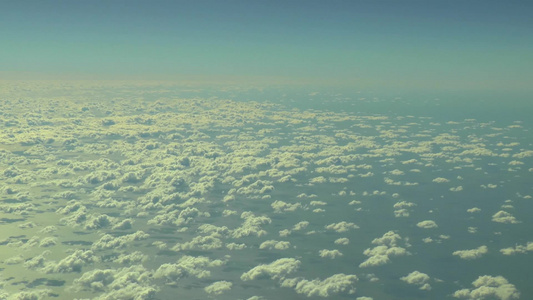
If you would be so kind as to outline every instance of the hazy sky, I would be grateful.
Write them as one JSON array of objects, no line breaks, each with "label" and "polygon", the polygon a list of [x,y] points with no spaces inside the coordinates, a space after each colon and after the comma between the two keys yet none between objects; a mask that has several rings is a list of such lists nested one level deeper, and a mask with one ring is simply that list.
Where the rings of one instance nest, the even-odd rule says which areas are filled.
[{"label": "hazy sky", "polygon": [[0,75],[7,78],[15,75],[82,76],[160,78],[191,76],[219,78],[257,78],[376,86],[418,88],[528,90],[533,78],[533,1],[450,0],[390,1],[375,0],[319,1],[311,0],[289,1],[138,1],[132,0],[48,1],[2,0],[0,4]]}]

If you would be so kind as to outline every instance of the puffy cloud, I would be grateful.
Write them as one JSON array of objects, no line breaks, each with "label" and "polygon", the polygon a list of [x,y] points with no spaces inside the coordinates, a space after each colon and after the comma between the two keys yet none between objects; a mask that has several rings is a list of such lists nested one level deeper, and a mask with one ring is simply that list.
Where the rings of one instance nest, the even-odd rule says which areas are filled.
[{"label": "puffy cloud", "polygon": [[344,221],[337,223],[333,223],[325,226],[325,228],[329,230],[333,230],[340,233],[341,232],[345,232],[351,229],[357,229],[360,227],[353,223]]},{"label": "puffy cloud", "polygon": [[410,213],[408,209],[409,208],[416,206],[416,204],[411,202],[404,201],[400,201],[396,203],[392,206],[395,208],[395,212],[394,210],[395,217],[409,217]]},{"label": "puffy cloud", "polygon": [[474,300],[493,299],[507,300],[516,299],[520,298],[520,294],[514,285],[508,282],[504,277],[500,276],[494,276],[496,277],[486,275],[478,277],[472,284],[474,288],[470,289],[462,289],[454,292],[453,296],[457,298],[461,298]]},{"label": "puffy cloud", "polygon": [[501,223],[512,224],[519,223],[516,218],[509,213],[505,211],[499,211],[492,216],[492,221],[495,222]]},{"label": "puffy cloud", "polygon": [[183,243],[178,243],[171,249],[175,251],[186,250],[199,249],[204,250],[219,249],[223,247],[223,241],[215,235],[210,235],[208,236],[195,236],[191,241]]},{"label": "puffy cloud", "polygon": [[139,251],[135,251],[131,253],[124,253],[120,254],[117,258],[113,259],[113,262],[126,265],[131,265],[144,262],[148,257],[148,256]]},{"label": "puffy cloud", "polygon": [[449,180],[445,178],[441,177],[438,177],[434,179],[431,181],[438,183],[444,183],[449,182]]},{"label": "puffy cloud", "polygon": [[401,201],[396,203],[392,206],[396,209],[404,208],[408,208],[416,206],[416,204],[411,202],[403,201]]},{"label": "puffy cloud", "polygon": [[355,288],[354,286],[358,279],[356,275],[348,275],[341,273],[330,276],[323,280],[317,279],[311,280],[296,278],[283,280],[281,285],[284,287],[293,287],[297,293],[306,295],[308,297],[320,296],[321,297],[328,297],[334,294],[343,293],[345,292],[351,294],[355,293]]},{"label": "puffy cloud", "polygon": [[261,225],[267,224],[271,224],[271,219],[265,216],[256,216],[251,212],[243,212],[241,215],[241,219],[245,219],[241,226],[235,229],[231,234],[233,238],[239,238],[252,235],[255,235],[259,237],[267,233],[266,231],[261,228]]},{"label": "puffy cloud", "polygon": [[132,225],[133,225],[134,221],[130,219],[125,219],[113,225],[112,229],[115,230],[126,230],[131,229]]},{"label": "puffy cloud", "polygon": [[232,282],[226,281],[217,281],[206,287],[204,289],[208,294],[217,295],[219,295],[231,289],[232,285],[233,285]]},{"label": "puffy cloud", "polygon": [[51,262],[47,263],[43,270],[44,272],[49,273],[60,273],[79,272],[84,265],[93,263],[99,261],[98,257],[94,255],[93,251],[89,250],[85,250],[77,249],[72,253],[58,262],[58,263]]},{"label": "puffy cloud", "polygon": [[[45,299],[48,297],[52,297],[54,294],[52,290],[48,289],[40,289],[38,290],[26,291],[22,291],[11,295],[5,299],[14,300],[32,300]],[[2,294],[0,294],[0,297],[2,297]]]},{"label": "puffy cloud", "polygon": [[130,267],[118,269],[95,269],[84,273],[81,277],[74,280],[72,289],[76,291],[89,290],[100,294],[99,299],[136,299],[140,300],[149,299],[153,299],[158,289],[152,282],[152,273],[140,265],[135,265]]},{"label": "puffy cloud", "polygon": [[241,250],[247,247],[244,243],[239,244],[237,243],[227,243],[226,246],[227,249],[232,250]]},{"label": "puffy cloud", "polygon": [[104,269],[106,270],[99,269],[95,269],[84,273],[81,277],[74,280],[74,285],[79,289],[84,289],[96,291],[104,291],[105,287],[114,281],[116,271],[112,269]]},{"label": "puffy cloud", "polygon": [[307,221],[302,221],[298,223],[293,226],[292,230],[295,231],[303,230],[303,229],[307,228],[307,227],[310,223]]},{"label": "puffy cloud", "polygon": [[367,249],[362,253],[369,257],[358,266],[365,267],[378,266],[386,264],[390,262],[390,256],[399,256],[406,255],[407,253],[406,249],[398,246],[398,242],[402,240],[401,236],[393,231],[386,232],[381,238],[377,238],[372,241],[372,244],[378,245],[376,247]]},{"label": "puffy cloud", "polygon": [[466,212],[471,213],[475,213],[481,211],[481,209],[476,207],[474,207],[466,210],[468,211]]},{"label": "puffy cloud", "polygon": [[209,258],[201,256],[195,257],[186,255],[182,257],[175,263],[166,263],[160,266],[153,274],[154,278],[165,279],[168,285],[176,285],[181,278],[186,277],[206,278],[210,276],[210,271],[206,268],[218,267],[223,265],[226,263],[221,260],[210,260]]},{"label": "puffy cloud", "polygon": [[463,190],[463,187],[462,186],[459,186],[455,187],[451,187],[449,190],[453,192],[458,192]]},{"label": "puffy cloud", "polygon": [[475,249],[454,251],[453,254],[454,255],[458,256],[462,259],[470,260],[479,258],[488,252],[488,247],[483,245]]},{"label": "puffy cloud", "polygon": [[420,271],[414,271],[405,276],[400,278],[403,281],[409,284],[419,286],[419,289],[424,290],[428,290],[432,289],[428,282],[430,278],[427,274],[419,272]]},{"label": "puffy cloud", "polygon": [[300,261],[293,258],[281,258],[269,264],[262,264],[257,266],[242,274],[240,278],[244,281],[253,280],[259,277],[263,276],[267,276],[273,279],[278,279],[283,278],[287,275],[296,271],[299,267],[301,263]]},{"label": "puffy cloud", "polygon": [[18,255],[11,257],[5,260],[4,263],[8,265],[12,265],[21,263],[25,260],[24,259],[22,255]]},{"label": "puffy cloud", "polygon": [[263,242],[259,247],[259,249],[268,249],[285,250],[289,248],[290,246],[290,242],[286,241],[266,240],[268,241]]},{"label": "puffy cloud", "polygon": [[84,229],[99,229],[110,225],[114,220],[114,218],[107,216],[109,215],[102,214],[100,215],[94,216],[94,215],[89,218],[86,222],[84,226]]},{"label": "puffy cloud", "polygon": [[399,218],[400,217],[409,217],[410,215],[410,214],[409,210],[405,209],[400,209],[398,210],[394,210],[394,213],[395,217]]},{"label": "puffy cloud", "polygon": [[290,211],[294,211],[303,206],[299,202],[291,204],[283,201],[277,200],[271,204],[271,206],[274,210],[274,212],[279,213]]},{"label": "puffy cloud", "polygon": [[126,244],[132,242],[146,239],[150,236],[142,231],[136,231],[138,232],[117,237],[113,237],[111,234],[106,234],[99,239],[98,241],[94,242],[91,248],[93,250],[99,250],[112,249],[121,248],[125,246]]},{"label": "puffy cloud", "polygon": [[350,241],[349,240],[348,238],[340,238],[336,240],[335,239],[334,243],[340,245],[348,245]]},{"label": "puffy cloud", "polygon": [[340,251],[336,249],[331,250],[325,249],[323,249],[319,251],[320,258],[321,257],[325,258],[329,258],[333,259],[337,257],[339,257],[343,255]]},{"label": "puffy cloud", "polygon": [[501,253],[505,255],[513,255],[518,253],[521,254],[533,251],[533,242],[529,242],[525,245],[517,245],[514,247],[505,248],[500,250]]},{"label": "puffy cloud", "polygon": [[438,226],[434,221],[430,220],[424,220],[426,221],[422,221],[418,223],[417,222],[417,227],[426,229],[437,228]]},{"label": "puffy cloud", "polygon": [[26,267],[28,269],[37,269],[41,268],[45,266],[45,256],[50,255],[51,253],[48,249],[40,254],[32,258],[25,261],[24,263],[24,267]]}]

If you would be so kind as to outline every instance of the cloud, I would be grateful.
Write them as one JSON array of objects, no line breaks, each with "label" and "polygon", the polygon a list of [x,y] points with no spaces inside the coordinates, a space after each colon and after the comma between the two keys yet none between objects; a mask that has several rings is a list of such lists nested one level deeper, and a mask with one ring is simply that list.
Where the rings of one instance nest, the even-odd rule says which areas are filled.
[{"label": "cloud", "polygon": [[495,222],[508,224],[512,224],[519,223],[516,218],[509,213],[505,211],[499,211],[492,216],[492,221]]},{"label": "cloud", "polygon": [[[26,300],[41,299],[45,299],[48,297],[53,297],[54,293],[51,289],[38,289],[40,290],[26,291],[22,291],[11,295],[7,298],[5,299],[14,300]],[[2,297],[2,294],[0,294],[0,297]],[[0,298],[0,299],[4,299],[5,298]]]},{"label": "cloud", "polygon": [[266,231],[261,228],[261,225],[267,224],[271,224],[271,219],[265,216],[256,216],[251,212],[243,212],[241,215],[241,219],[245,219],[241,226],[235,229],[231,234],[233,238],[239,238],[252,235],[259,237],[267,233]]},{"label": "cloud", "polygon": [[246,281],[253,280],[259,277],[266,276],[270,277],[272,279],[278,279],[283,278],[287,275],[296,271],[300,266],[301,262],[293,258],[281,258],[269,264],[262,264],[255,267],[246,272],[241,275],[241,280]]},{"label": "cloud", "polygon": [[414,271],[405,276],[400,278],[403,281],[409,284],[419,286],[420,291],[421,290],[431,290],[431,287],[428,282],[430,278],[427,274],[419,272],[420,271]]},{"label": "cloud", "polygon": [[333,223],[325,226],[325,228],[329,230],[333,230],[340,233],[343,232],[345,232],[351,229],[359,229],[359,225],[358,227],[356,224],[349,222],[344,221],[337,223]]},{"label": "cloud", "polygon": [[217,281],[206,287],[204,289],[208,294],[215,295],[219,295],[231,289],[232,285],[233,285],[232,282],[226,281]]},{"label": "cloud", "polygon": [[117,237],[113,237],[111,234],[106,234],[99,239],[98,241],[94,242],[91,248],[93,250],[98,250],[115,249],[124,247],[128,243],[141,240],[148,239],[149,235],[142,231],[136,231],[138,232]]},{"label": "cloud", "polygon": [[334,241],[335,244],[342,245],[348,245],[350,241],[349,240],[348,238],[339,238]]},{"label": "cloud", "polygon": [[289,212],[294,211],[303,206],[298,202],[292,204],[284,202],[285,201],[275,200],[271,205],[271,206],[274,210],[275,213]]},{"label": "cloud", "polygon": [[118,269],[96,269],[86,272],[80,277],[74,280],[73,285],[71,289],[75,291],[82,291],[86,290],[99,293],[99,299],[137,299],[141,300],[148,299],[153,299],[159,288],[153,284],[152,275],[151,271],[146,270],[142,265],[134,265],[129,267]]},{"label": "cloud", "polygon": [[430,220],[424,220],[426,221],[422,221],[418,223],[417,222],[417,227],[425,229],[437,228],[438,226],[434,221]]},{"label": "cloud", "polygon": [[317,279],[311,280],[296,278],[284,280],[281,285],[284,287],[293,287],[297,293],[306,295],[308,297],[320,296],[321,297],[328,297],[334,294],[343,293],[345,292],[351,294],[355,293],[355,288],[354,286],[358,279],[356,275],[348,275],[341,273],[330,276],[323,280]]},{"label": "cloud", "polygon": [[340,251],[336,249],[331,250],[325,249],[323,249],[319,251],[319,253],[320,257],[333,259],[337,257],[343,256],[343,255]]},{"label": "cloud", "polygon": [[488,252],[488,247],[483,245],[475,249],[454,251],[453,254],[454,255],[458,256],[462,259],[470,260],[479,258]]},{"label": "cloud", "polygon": [[99,261],[99,257],[95,256],[92,250],[85,250],[77,249],[69,255],[58,262],[59,263],[51,262],[47,263],[43,270],[44,272],[49,273],[59,273],[80,272],[83,266],[94,263]]},{"label": "cloud", "polygon": [[462,289],[454,292],[453,296],[457,298],[469,299],[473,300],[496,299],[504,300],[519,299],[520,294],[514,285],[510,283],[503,276],[494,276],[496,277],[486,275],[478,277],[472,284],[474,288],[470,289]]},{"label": "cloud", "polygon": [[449,182],[449,180],[445,178],[441,177],[438,177],[434,179],[431,181],[438,183],[445,183]]},{"label": "cloud", "polygon": [[517,245],[514,247],[505,248],[500,250],[501,253],[505,255],[513,255],[519,253],[519,254],[523,254],[529,252],[533,252],[533,242],[529,242],[525,245]]},{"label": "cloud", "polygon": [[390,262],[390,256],[399,256],[406,255],[407,253],[406,249],[398,246],[398,242],[402,240],[401,236],[393,231],[386,232],[381,238],[377,238],[372,241],[372,244],[378,245],[376,247],[367,249],[362,253],[369,257],[358,266],[363,267],[379,266],[386,264]]},{"label": "cloud", "polygon": [[266,249],[273,250],[271,249],[281,250],[285,250],[289,248],[290,246],[290,242],[286,241],[266,240],[268,241],[263,242],[259,247],[259,249]]},{"label": "cloud", "polygon": [[175,251],[190,250],[196,249],[205,250],[219,249],[223,247],[223,243],[221,239],[216,235],[202,236],[196,236],[190,241],[177,244],[171,249]]},{"label": "cloud", "polygon": [[218,260],[210,260],[209,258],[201,256],[195,257],[186,255],[182,257],[175,263],[166,263],[160,266],[153,274],[154,278],[163,279],[170,285],[176,285],[181,278],[187,277],[206,278],[210,276],[211,272],[206,268],[218,267],[224,265],[226,261]]}]

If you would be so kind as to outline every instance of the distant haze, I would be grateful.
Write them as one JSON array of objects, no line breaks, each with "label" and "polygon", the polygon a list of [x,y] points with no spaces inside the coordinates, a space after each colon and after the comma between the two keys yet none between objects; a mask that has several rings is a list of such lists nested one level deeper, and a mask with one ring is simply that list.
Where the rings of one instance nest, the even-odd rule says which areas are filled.
[{"label": "distant haze", "polygon": [[533,67],[532,3],[526,1],[230,1],[39,1],[0,1],[0,61],[2,78],[39,78],[168,79],[199,78],[212,81],[223,80],[322,84],[389,89],[432,90],[520,91],[530,93]]}]

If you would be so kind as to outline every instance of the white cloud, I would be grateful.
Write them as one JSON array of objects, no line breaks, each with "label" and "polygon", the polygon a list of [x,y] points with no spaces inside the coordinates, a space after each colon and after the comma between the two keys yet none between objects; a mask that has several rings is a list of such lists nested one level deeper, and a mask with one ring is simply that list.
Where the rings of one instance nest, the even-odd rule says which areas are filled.
[{"label": "white cloud", "polygon": [[417,222],[417,227],[425,229],[437,228],[438,226],[434,221],[430,220],[424,220],[426,221],[422,221],[418,223]]},{"label": "white cloud", "polygon": [[512,224],[519,223],[516,218],[509,213],[505,211],[499,211],[492,216],[492,221],[495,222],[501,223]]},{"label": "white cloud", "polygon": [[488,252],[488,247],[483,245],[475,249],[454,251],[453,254],[454,255],[458,256],[462,259],[470,260],[479,258]]},{"label": "white cloud", "polygon": [[409,284],[419,286],[419,289],[424,290],[428,290],[432,289],[428,282],[431,278],[426,274],[418,271],[414,271],[405,276],[400,278],[403,281]]},{"label": "white cloud", "polygon": [[325,226],[325,228],[329,230],[333,230],[337,232],[345,232],[351,229],[357,229],[360,227],[353,223],[344,221],[337,223],[333,223]]},{"label": "white cloud", "polygon": [[347,275],[342,273],[333,275],[323,280],[317,279],[311,280],[296,278],[283,280],[281,285],[284,287],[293,287],[297,293],[306,295],[308,297],[318,296],[322,297],[326,297],[343,292],[347,292],[348,294],[352,294],[356,291],[354,285],[358,279],[356,275]]},{"label": "white cloud", "polygon": [[245,281],[252,280],[265,275],[273,279],[283,278],[287,275],[296,271],[299,267],[301,263],[300,261],[293,258],[281,258],[269,264],[262,264],[255,267],[246,272],[241,275],[241,280]]},{"label": "white cloud", "polygon": [[232,282],[226,281],[217,281],[206,287],[204,289],[208,294],[217,295],[219,295],[231,289],[232,285],[233,285]]},{"label": "white cloud", "polygon": [[457,298],[469,299],[473,300],[496,299],[505,300],[518,299],[520,296],[520,294],[514,285],[508,282],[504,277],[500,276],[492,276],[487,275],[478,277],[472,284],[474,288],[470,289],[462,289],[454,292],[453,296]]}]

